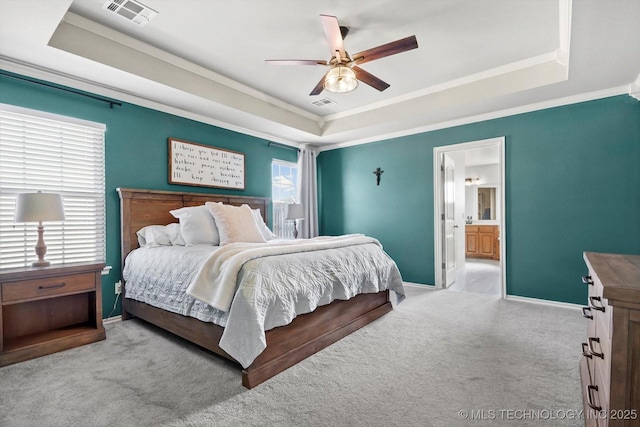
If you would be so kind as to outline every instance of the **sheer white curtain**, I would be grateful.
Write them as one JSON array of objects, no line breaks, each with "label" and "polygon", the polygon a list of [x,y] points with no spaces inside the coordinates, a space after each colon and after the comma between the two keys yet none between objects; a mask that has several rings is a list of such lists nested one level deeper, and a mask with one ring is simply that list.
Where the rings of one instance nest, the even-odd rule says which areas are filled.
[{"label": "sheer white curtain", "polygon": [[307,147],[300,148],[298,156],[298,190],[299,194],[298,201],[304,206],[305,217],[303,221],[300,221],[298,225],[299,229],[300,237],[307,238],[318,236],[318,217],[317,194],[317,181],[316,162],[317,152]]}]

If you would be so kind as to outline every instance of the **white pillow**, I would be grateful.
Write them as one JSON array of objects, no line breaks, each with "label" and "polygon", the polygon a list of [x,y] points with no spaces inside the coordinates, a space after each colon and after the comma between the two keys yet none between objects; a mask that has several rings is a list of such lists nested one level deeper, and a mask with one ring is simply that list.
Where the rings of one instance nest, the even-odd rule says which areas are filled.
[{"label": "white pillow", "polygon": [[220,242],[219,233],[213,218],[206,206],[185,207],[170,211],[171,214],[180,221],[180,230],[186,246],[203,245],[212,245],[217,246]]},{"label": "white pillow", "polygon": [[140,247],[147,247],[168,246],[172,245],[169,236],[165,232],[165,226],[161,225],[149,225],[151,226],[146,226],[141,229],[136,233]]},{"label": "white pillow", "polygon": [[180,227],[180,223],[173,223],[166,225],[164,230],[165,234],[169,237],[171,244],[174,245],[185,246],[186,244],[182,236]]},{"label": "white pillow", "polygon": [[220,246],[236,242],[245,242],[262,243],[266,242],[257,225],[250,207],[246,204],[239,207],[220,203],[207,202],[205,205],[213,216],[219,232],[220,238]]},{"label": "white pillow", "polygon": [[264,221],[262,217],[261,213],[259,209],[253,209],[252,212],[257,226],[265,240],[268,241],[277,238],[277,237],[268,227]]}]

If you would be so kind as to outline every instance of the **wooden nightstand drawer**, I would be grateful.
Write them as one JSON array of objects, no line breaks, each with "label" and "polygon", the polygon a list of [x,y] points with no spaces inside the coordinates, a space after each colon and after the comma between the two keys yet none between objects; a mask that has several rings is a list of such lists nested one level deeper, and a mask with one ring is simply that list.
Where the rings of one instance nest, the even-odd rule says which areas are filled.
[{"label": "wooden nightstand drawer", "polygon": [[49,297],[57,295],[63,295],[86,291],[95,289],[95,274],[90,273],[52,277],[6,283],[2,283],[2,301],[4,305],[18,301],[32,300]]}]

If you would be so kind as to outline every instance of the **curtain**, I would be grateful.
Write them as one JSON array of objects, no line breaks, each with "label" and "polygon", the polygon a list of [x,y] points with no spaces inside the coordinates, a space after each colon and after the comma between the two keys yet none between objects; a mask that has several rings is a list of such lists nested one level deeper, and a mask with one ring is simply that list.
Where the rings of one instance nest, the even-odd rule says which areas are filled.
[{"label": "curtain", "polygon": [[300,149],[298,156],[298,201],[303,205],[305,217],[298,225],[300,237],[305,238],[309,238],[318,236],[318,216],[317,193],[317,179],[316,162],[317,152],[306,147]]}]

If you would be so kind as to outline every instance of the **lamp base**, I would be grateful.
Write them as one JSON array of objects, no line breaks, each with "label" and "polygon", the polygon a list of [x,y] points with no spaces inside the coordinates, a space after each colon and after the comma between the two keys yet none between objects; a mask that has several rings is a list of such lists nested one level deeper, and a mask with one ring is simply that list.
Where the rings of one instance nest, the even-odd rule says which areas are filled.
[{"label": "lamp base", "polygon": [[50,262],[43,259],[47,251],[47,247],[45,244],[43,236],[44,232],[44,228],[42,225],[42,221],[40,221],[37,229],[38,231],[38,239],[37,243],[35,247],[35,251],[38,257],[38,261],[32,263],[32,267],[42,267],[49,266]]}]

